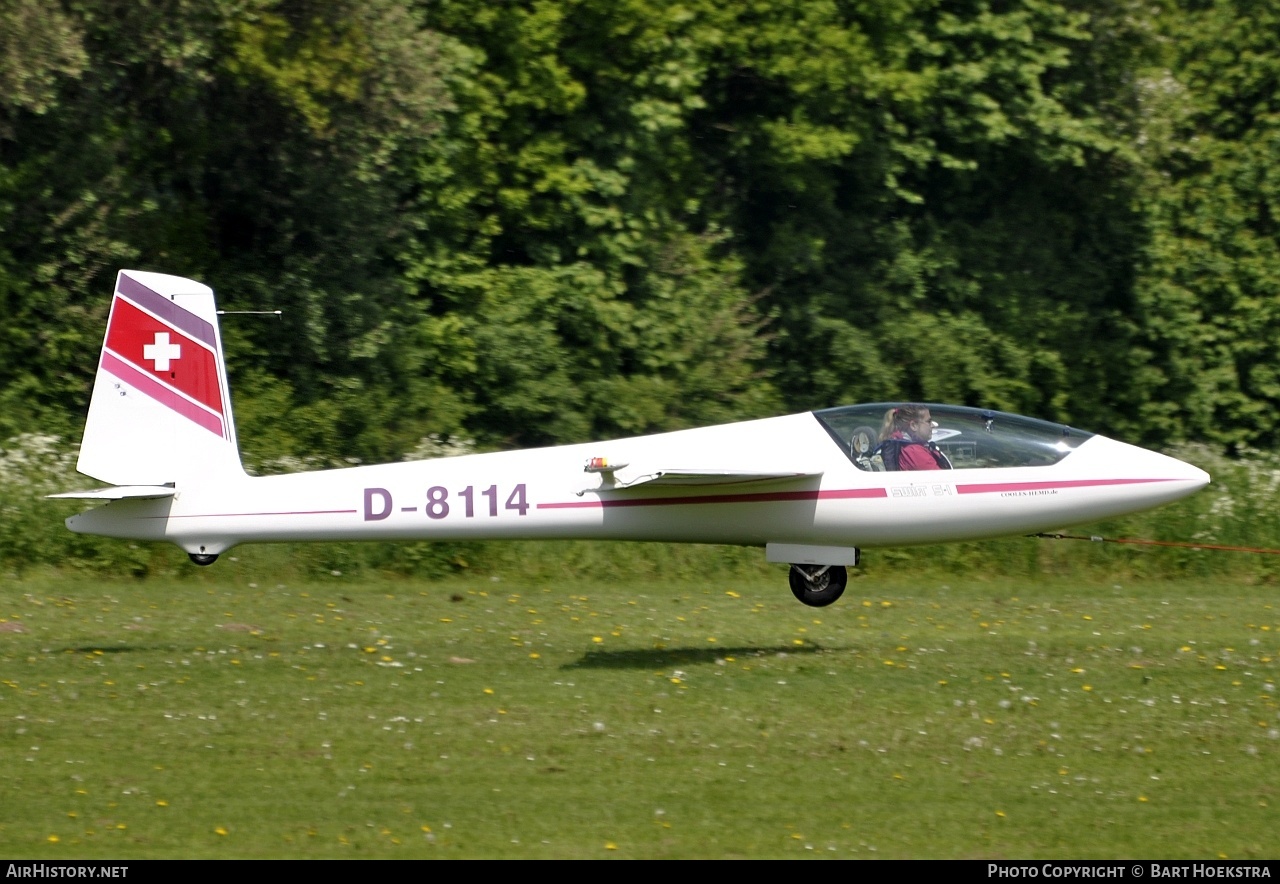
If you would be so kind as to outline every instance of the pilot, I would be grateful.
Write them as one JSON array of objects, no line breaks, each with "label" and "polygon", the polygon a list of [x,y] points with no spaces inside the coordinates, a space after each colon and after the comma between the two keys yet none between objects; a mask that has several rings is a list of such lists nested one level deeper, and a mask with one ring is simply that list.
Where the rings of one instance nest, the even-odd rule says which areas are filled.
[{"label": "pilot", "polygon": [[951,469],[952,465],[944,453],[932,441],[933,428],[937,425],[932,421],[929,407],[911,404],[895,407],[886,412],[875,453],[880,453],[886,471],[905,471]]}]

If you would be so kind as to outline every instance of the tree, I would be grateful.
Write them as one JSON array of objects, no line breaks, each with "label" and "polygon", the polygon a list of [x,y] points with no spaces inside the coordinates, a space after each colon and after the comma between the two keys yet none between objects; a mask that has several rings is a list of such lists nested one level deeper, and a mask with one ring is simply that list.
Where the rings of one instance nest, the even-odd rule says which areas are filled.
[{"label": "tree", "polygon": [[1190,436],[1231,444],[1274,445],[1279,437],[1280,376],[1277,338],[1280,333],[1280,246],[1275,219],[1280,211],[1280,176],[1275,161],[1280,144],[1280,67],[1271,44],[1280,16],[1273,4],[1236,0],[1209,4],[1182,2],[1162,21],[1169,51],[1164,64],[1143,79],[1146,114],[1142,136],[1149,169],[1143,194],[1153,235],[1142,264],[1139,291],[1143,309],[1142,340],[1155,395],[1140,408],[1140,420],[1155,436]]}]

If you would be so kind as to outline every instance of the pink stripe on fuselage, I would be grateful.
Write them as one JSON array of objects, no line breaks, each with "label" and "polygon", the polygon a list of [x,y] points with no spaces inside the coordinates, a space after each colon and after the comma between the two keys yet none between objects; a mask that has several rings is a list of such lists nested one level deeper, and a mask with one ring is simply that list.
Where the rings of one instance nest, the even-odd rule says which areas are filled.
[{"label": "pink stripe on fuselage", "polygon": [[205,410],[199,405],[190,401],[175,391],[169,389],[148,375],[140,371],[129,363],[104,350],[102,354],[102,369],[124,381],[158,402],[215,434],[226,439],[222,421],[220,417]]},{"label": "pink stripe on fuselage", "polygon": [[1172,481],[1168,478],[1122,478],[1118,479],[1094,479],[996,483],[956,484],[957,494],[971,494],[1025,491],[1050,490],[1091,487],[1117,486]]}]

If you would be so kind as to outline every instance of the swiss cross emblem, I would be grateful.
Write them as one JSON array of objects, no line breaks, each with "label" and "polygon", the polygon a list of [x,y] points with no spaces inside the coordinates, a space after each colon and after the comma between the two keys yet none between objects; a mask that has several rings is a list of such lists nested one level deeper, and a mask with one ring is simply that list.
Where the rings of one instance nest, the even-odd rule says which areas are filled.
[{"label": "swiss cross emblem", "polygon": [[154,363],[154,370],[158,372],[169,371],[171,362],[181,358],[181,345],[174,343],[170,343],[170,337],[168,332],[157,332],[153,343],[144,345],[143,350],[143,358]]}]

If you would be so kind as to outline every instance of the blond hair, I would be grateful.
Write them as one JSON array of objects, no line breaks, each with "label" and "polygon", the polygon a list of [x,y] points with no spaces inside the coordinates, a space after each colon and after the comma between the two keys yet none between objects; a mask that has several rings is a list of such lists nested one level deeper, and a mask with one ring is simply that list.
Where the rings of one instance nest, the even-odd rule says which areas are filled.
[{"label": "blond hair", "polygon": [[908,404],[891,408],[885,413],[884,420],[878,437],[879,441],[884,441],[892,437],[896,431],[910,436],[910,425],[920,418],[922,412],[928,411],[927,407],[916,404]]}]

